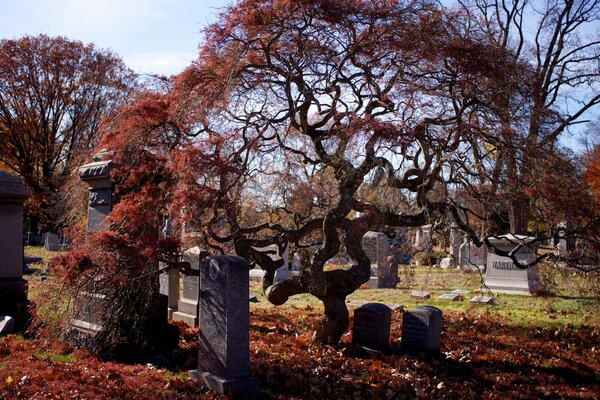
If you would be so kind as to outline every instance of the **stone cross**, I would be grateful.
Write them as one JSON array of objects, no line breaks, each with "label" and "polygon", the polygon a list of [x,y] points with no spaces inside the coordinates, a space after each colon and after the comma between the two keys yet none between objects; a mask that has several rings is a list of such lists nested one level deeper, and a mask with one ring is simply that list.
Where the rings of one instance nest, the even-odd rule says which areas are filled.
[{"label": "stone cross", "polygon": [[234,396],[252,396],[259,393],[259,381],[249,375],[249,273],[250,265],[245,259],[235,256],[214,256],[203,259],[200,267],[199,304],[199,347],[198,369],[189,372],[192,379],[201,381],[209,387],[223,394],[230,394]]},{"label": "stone cross", "polygon": [[0,316],[12,316],[14,320],[14,328],[18,330],[22,329],[29,319],[28,307],[29,303],[27,299],[28,287],[27,281],[22,278],[23,266],[23,203],[29,197],[31,192],[29,188],[21,183],[21,179],[15,176],[0,170],[0,296]]}]

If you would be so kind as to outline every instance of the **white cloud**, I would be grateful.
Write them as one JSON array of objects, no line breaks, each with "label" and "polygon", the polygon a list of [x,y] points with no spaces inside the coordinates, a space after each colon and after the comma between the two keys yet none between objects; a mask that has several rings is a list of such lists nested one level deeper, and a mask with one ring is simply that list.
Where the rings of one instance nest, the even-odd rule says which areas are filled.
[{"label": "white cloud", "polygon": [[166,75],[174,74],[183,71],[193,61],[195,54],[191,53],[187,54],[183,53],[148,53],[144,54],[134,54],[124,58],[127,66],[140,73]]}]

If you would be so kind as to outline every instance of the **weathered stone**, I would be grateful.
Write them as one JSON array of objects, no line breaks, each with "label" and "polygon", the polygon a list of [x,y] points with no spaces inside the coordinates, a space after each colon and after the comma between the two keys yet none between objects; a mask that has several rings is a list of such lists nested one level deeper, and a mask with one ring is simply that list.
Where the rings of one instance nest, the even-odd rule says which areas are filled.
[{"label": "weathered stone", "polygon": [[392,310],[386,305],[379,303],[368,303],[363,305],[354,311],[353,336],[353,342],[371,349],[382,350],[386,349],[389,345],[389,341],[391,321],[391,314]]},{"label": "weathered stone", "polygon": [[79,175],[80,179],[88,184],[90,193],[88,204],[88,217],[87,232],[95,232],[101,230],[106,216],[110,213],[113,204],[112,195],[112,183],[110,175],[112,164],[112,160],[105,160],[103,161],[97,161],[81,166],[79,170]]},{"label": "weathered stone", "polygon": [[292,276],[292,273],[285,266],[279,268],[275,271],[274,278],[274,283],[278,283]]},{"label": "weathered stone", "polygon": [[301,258],[300,253],[296,252],[297,253],[294,253],[292,260],[292,271],[300,271],[301,269]]},{"label": "weathered stone", "polygon": [[428,299],[431,297],[431,293],[426,291],[415,291],[411,292],[411,297],[421,299]]},{"label": "weathered stone", "polygon": [[486,252],[484,246],[478,247],[468,241],[467,237],[465,237],[463,242],[460,247],[459,256],[459,266],[461,270],[466,271],[485,271],[486,259]]},{"label": "weathered stone", "polygon": [[23,202],[27,199],[31,192],[29,188],[22,184],[20,178],[0,170],[0,306],[0,315],[11,315],[14,319],[14,329],[19,330],[23,328],[29,319],[27,293],[28,288],[27,281],[22,279],[24,262],[23,255]]},{"label": "weathered stone", "polygon": [[460,294],[450,293],[446,293],[448,294],[443,294],[438,297],[438,299],[445,300],[453,301],[457,301],[461,299],[461,295]]},{"label": "weathered stone", "polygon": [[485,296],[479,295],[472,298],[471,297],[470,303],[477,304],[494,304],[494,298],[489,296]]},{"label": "weathered stone", "polygon": [[14,332],[14,318],[10,316],[0,315],[0,335],[4,335],[9,334]]},{"label": "weathered stone", "polygon": [[453,258],[451,257],[444,257],[440,262],[440,268],[443,269],[448,269],[453,268],[455,267],[455,263]]},{"label": "weathered stone", "polygon": [[55,233],[51,232],[47,233],[45,237],[44,248],[45,250],[55,252],[53,251],[58,251],[60,250],[59,241],[59,235]]},{"label": "weathered stone", "polygon": [[223,394],[227,393],[237,397],[259,394],[259,381],[249,376],[249,296],[248,273],[250,266],[245,259],[235,256],[213,256],[203,260],[200,270],[200,285],[199,298],[200,306],[199,347],[198,369],[190,372],[192,379],[201,380],[210,388],[218,391]]},{"label": "weathered stone", "polygon": [[501,293],[531,295],[542,291],[542,286],[537,272],[537,268],[533,267],[524,269],[517,267],[509,257],[503,257],[495,254],[495,250],[512,251],[517,245],[521,244],[524,246],[516,252],[516,257],[520,264],[526,265],[533,262],[536,258],[537,245],[535,243],[536,238],[519,235],[508,234],[488,239],[491,245],[489,250],[488,261],[485,282],[485,287],[493,292]]},{"label": "weathered stone", "polygon": [[370,231],[365,234],[362,239],[362,245],[365,252],[371,263],[371,277],[376,279],[371,279],[367,286],[371,288],[395,288],[398,282],[398,262],[391,253],[391,240],[383,233]]},{"label": "weathered stone", "polygon": [[441,338],[442,311],[432,306],[419,306],[403,314],[402,336],[401,341],[402,347],[405,351],[428,352],[438,352],[440,348]]}]

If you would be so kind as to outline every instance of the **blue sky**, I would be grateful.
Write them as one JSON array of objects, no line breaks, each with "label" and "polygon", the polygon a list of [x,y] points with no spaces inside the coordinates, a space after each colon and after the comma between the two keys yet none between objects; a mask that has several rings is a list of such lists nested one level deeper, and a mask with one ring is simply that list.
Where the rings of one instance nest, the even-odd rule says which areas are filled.
[{"label": "blue sky", "polygon": [[202,28],[215,20],[217,15],[232,0],[0,0],[0,38],[16,38],[27,35],[46,34],[52,36],[60,35],[87,43],[94,43],[97,47],[111,50],[121,56],[129,67],[140,73],[175,74],[184,69],[196,56]]}]

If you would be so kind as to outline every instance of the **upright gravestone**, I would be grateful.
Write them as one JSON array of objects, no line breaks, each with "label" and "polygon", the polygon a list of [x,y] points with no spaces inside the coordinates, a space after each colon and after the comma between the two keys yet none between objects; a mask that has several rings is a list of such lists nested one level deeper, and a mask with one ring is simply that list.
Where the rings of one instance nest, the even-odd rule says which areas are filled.
[{"label": "upright gravestone", "polygon": [[60,250],[59,241],[59,235],[55,233],[51,232],[50,232],[46,234],[44,244],[44,249],[51,252],[58,251]]},{"label": "upright gravestone", "polygon": [[398,272],[397,274],[398,263],[394,263],[391,258],[391,241],[384,233],[369,231],[362,237],[362,245],[365,252],[371,263],[371,278],[370,282],[367,286],[375,288],[392,288],[396,286],[398,282]]},{"label": "upright gravestone", "polygon": [[458,261],[460,256],[460,247],[462,243],[462,236],[460,231],[457,227],[453,226],[450,228],[449,243],[449,252],[450,256],[454,261],[454,266],[458,265]]},{"label": "upright gravestone", "polygon": [[23,272],[23,204],[31,192],[29,188],[21,183],[20,178],[0,170],[0,296],[0,316],[12,316],[14,320],[14,329],[19,330],[23,328],[29,319],[28,307],[29,303],[27,298],[28,288],[27,281],[22,278]]},{"label": "upright gravestone", "polygon": [[251,396],[259,393],[259,381],[249,375],[249,292],[248,277],[250,265],[245,259],[235,256],[213,256],[203,259],[200,268],[200,278],[199,299],[200,305],[198,369],[189,372],[192,379],[203,381],[209,388],[214,389],[223,394],[230,394],[234,396]]},{"label": "upright gravestone", "polygon": [[102,227],[103,222],[106,216],[110,213],[113,204],[112,193],[112,182],[110,177],[110,173],[112,164],[112,160],[98,160],[80,167],[79,172],[80,179],[88,184],[89,189],[88,214],[87,232],[98,232]]},{"label": "upright gravestone", "polygon": [[[176,308],[172,313],[171,319],[178,321],[182,321],[193,327],[198,326],[198,300],[199,276],[194,273],[192,275],[183,275],[183,286],[180,294],[179,284],[175,293],[175,287],[171,287],[172,295],[177,298],[177,303]],[[188,263],[193,271],[199,271],[200,267],[200,253],[203,251],[197,246],[183,252],[182,257],[182,262]],[[170,279],[170,283],[174,286],[175,282]],[[171,304],[171,293],[168,300]],[[178,277],[179,279],[179,273],[176,269]]]},{"label": "upright gravestone", "polygon": [[[88,185],[89,194],[88,211],[87,232],[96,232],[101,230],[105,219],[111,211],[113,203],[112,192],[112,181],[110,176],[112,163],[112,160],[102,160],[103,154],[101,153],[94,157],[94,162],[84,165],[79,168],[79,178]],[[86,290],[84,287],[77,295],[73,303],[74,308],[72,317],[70,321],[70,327],[81,333],[84,333],[84,338],[89,334],[95,334],[103,328],[99,316],[105,298],[104,294],[95,292],[93,289]]]},{"label": "upright gravestone", "polygon": [[466,271],[484,271],[486,267],[486,260],[487,258],[485,248],[486,247],[482,246],[478,247],[469,241],[467,237],[464,237],[464,240],[460,247],[459,254],[459,266],[461,270]]},{"label": "upright gravestone", "polygon": [[389,346],[389,342],[391,321],[391,308],[384,304],[378,303],[367,303],[356,309],[354,313],[354,318],[352,334],[353,343],[361,345],[371,349],[384,350]]},{"label": "upright gravestone", "polygon": [[516,257],[520,264],[525,265],[532,263],[537,257],[536,253],[537,247],[535,240],[537,238],[520,235],[508,234],[488,239],[491,245],[488,250],[487,268],[485,282],[485,286],[494,292],[513,294],[531,295],[538,293],[542,290],[541,283],[536,267],[530,267],[525,269],[517,267],[511,258],[497,255],[495,250],[511,251],[519,245],[524,246],[516,252]]},{"label": "upright gravestone", "polygon": [[292,271],[295,272],[300,271],[301,269],[301,257],[300,253],[297,252],[293,254],[292,261]]},{"label": "upright gravestone", "polygon": [[411,352],[437,352],[440,350],[442,317],[442,311],[435,307],[429,306],[419,306],[409,311],[404,313],[403,318],[401,343],[403,350]]}]

